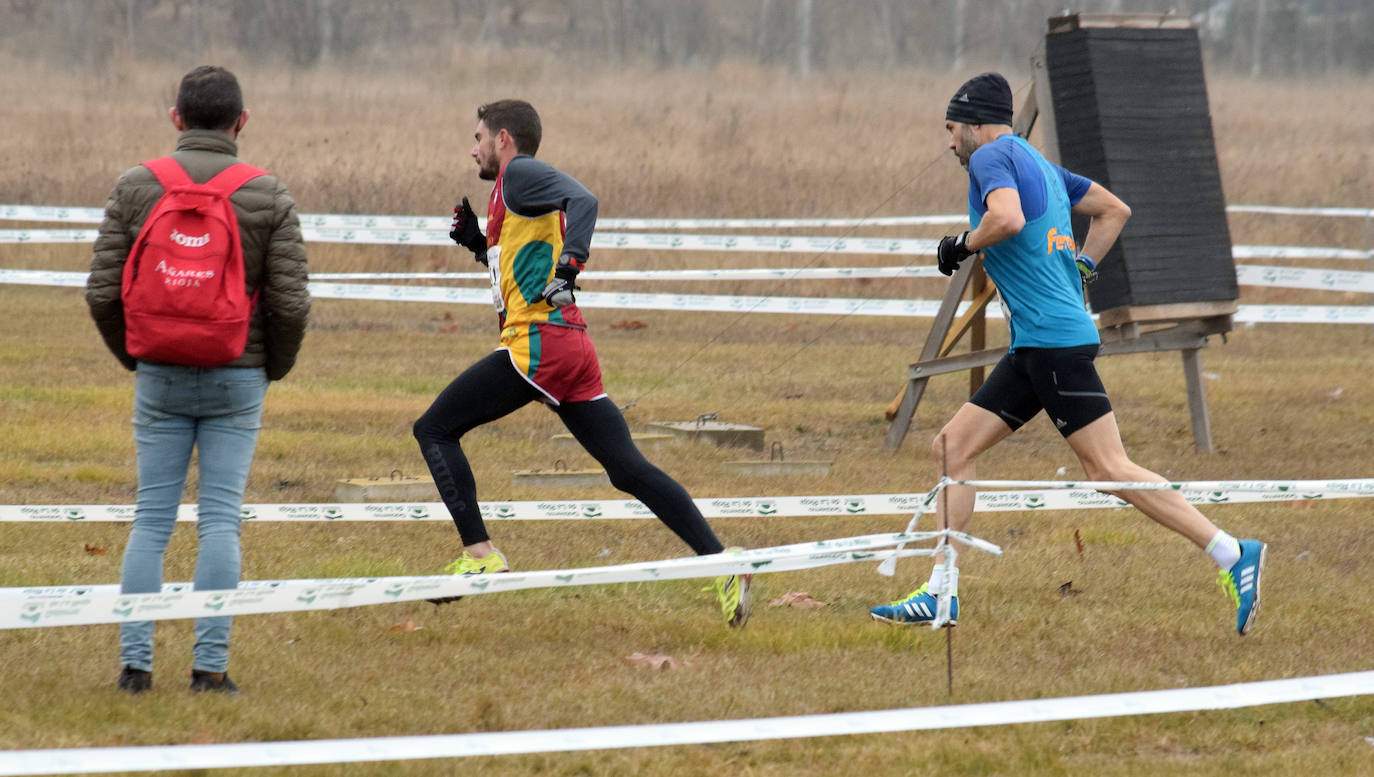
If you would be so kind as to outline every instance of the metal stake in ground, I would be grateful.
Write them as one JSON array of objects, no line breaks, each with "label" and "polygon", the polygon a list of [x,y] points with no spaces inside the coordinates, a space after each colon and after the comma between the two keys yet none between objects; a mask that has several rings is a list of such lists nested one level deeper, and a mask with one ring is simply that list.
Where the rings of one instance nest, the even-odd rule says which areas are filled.
[{"label": "metal stake in ground", "polygon": [[[952,601],[950,591],[953,585],[953,578],[957,556],[947,534],[942,538],[947,547],[944,555],[945,569],[942,585],[945,595],[942,602],[937,602],[937,617],[948,617],[947,609]],[[947,619],[943,624],[946,635],[947,681],[947,695],[952,697],[953,689],[952,644],[952,629]],[[948,481],[947,462],[947,441],[945,435],[941,433],[941,454],[942,480]],[[940,509],[945,532],[949,532],[948,505],[950,495],[947,490],[944,494],[943,504]]]},{"label": "metal stake in ground", "polygon": [[952,697],[953,687],[952,652],[952,637],[953,629],[946,626],[945,631],[947,639],[947,695]]}]

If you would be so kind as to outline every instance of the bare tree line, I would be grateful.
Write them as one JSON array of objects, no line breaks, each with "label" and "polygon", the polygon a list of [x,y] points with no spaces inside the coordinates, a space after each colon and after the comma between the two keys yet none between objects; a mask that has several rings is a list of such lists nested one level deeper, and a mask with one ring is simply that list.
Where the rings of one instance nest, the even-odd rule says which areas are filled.
[{"label": "bare tree line", "polygon": [[[462,42],[497,47],[534,47],[566,56],[595,58],[616,66],[705,67],[733,59],[789,68],[801,77],[834,69],[913,67],[962,70],[970,62],[1021,66],[1042,40],[1047,19],[1064,11],[1060,0],[7,0],[0,7],[0,44],[21,56],[46,59],[65,66],[99,67],[119,50],[155,57],[176,57],[188,51],[231,50],[308,67],[390,48],[414,51]],[[1193,17],[1211,65],[1257,75],[1374,70],[1374,4],[1364,0],[1085,0],[1073,8],[1086,13],[1181,13]]]}]

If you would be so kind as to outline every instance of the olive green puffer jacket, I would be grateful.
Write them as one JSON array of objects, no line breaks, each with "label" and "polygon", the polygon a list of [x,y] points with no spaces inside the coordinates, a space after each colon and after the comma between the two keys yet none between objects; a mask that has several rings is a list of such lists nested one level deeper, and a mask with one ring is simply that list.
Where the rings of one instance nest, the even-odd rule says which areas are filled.
[{"label": "olive green puffer jacket", "polygon": [[[307,262],[295,202],[285,187],[271,174],[250,180],[230,198],[239,222],[248,292],[261,291],[254,309],[245,352],[228,367],[265,367],[269,380],[281,380],[294,365],[306,327],[311,300],[307,288]],[[96,324],[108,347],[125,367],[133,371],[137,362],[126,350],[121,288],[123,267],[143,225],[164,190],[150,171],[140,164],[121,175],[110,194],[94,248],[85,296]],[[238,160],[236,143],[227,133],[193,128],[180,134],[174,156],[195,182],[203,183]]]}]

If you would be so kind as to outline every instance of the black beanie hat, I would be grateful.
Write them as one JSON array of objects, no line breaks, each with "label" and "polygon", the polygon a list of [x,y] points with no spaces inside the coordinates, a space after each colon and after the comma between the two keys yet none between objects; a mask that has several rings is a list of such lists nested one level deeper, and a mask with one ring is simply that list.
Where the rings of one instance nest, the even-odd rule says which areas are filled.
[{"label": "black beanie hat", "polygon": [[945,119],[968,124],[1011,124],[1013,115],[1012,91],[1006,79],[998,73],[988,72],[971,78],[961,86],[949,103]]}]

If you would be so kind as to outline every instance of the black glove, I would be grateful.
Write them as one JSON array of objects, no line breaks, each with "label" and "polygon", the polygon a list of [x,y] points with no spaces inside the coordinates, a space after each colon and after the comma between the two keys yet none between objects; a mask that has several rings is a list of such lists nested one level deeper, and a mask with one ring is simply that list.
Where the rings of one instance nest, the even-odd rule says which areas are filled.
[{"label": "black glove", "polygon": [[564,254],[560,258],[554,272],[554,276],[536,298],[530,301],[531,305],[544,301],[556,308],[561,308],[575,303],[574,290],[579,289],[575,284],[576,278],[580,271],[577,260],[568,254]]},{"label": "black glove", "polygon": [[475,213],[471,208],[467,197],[465,195],[459,204],[455,206],[452,227],[448,236],[458,244],[473,252],[475,260],[487,266],[487,241],[480,228]]},{"label": "black glove", "polygon": [[946,236],[941,239],[937,249],[938,269],[944,276],[951,276],[958,268],[961,262],[974,253],[967,246],[968,230],[956,236]]}]

